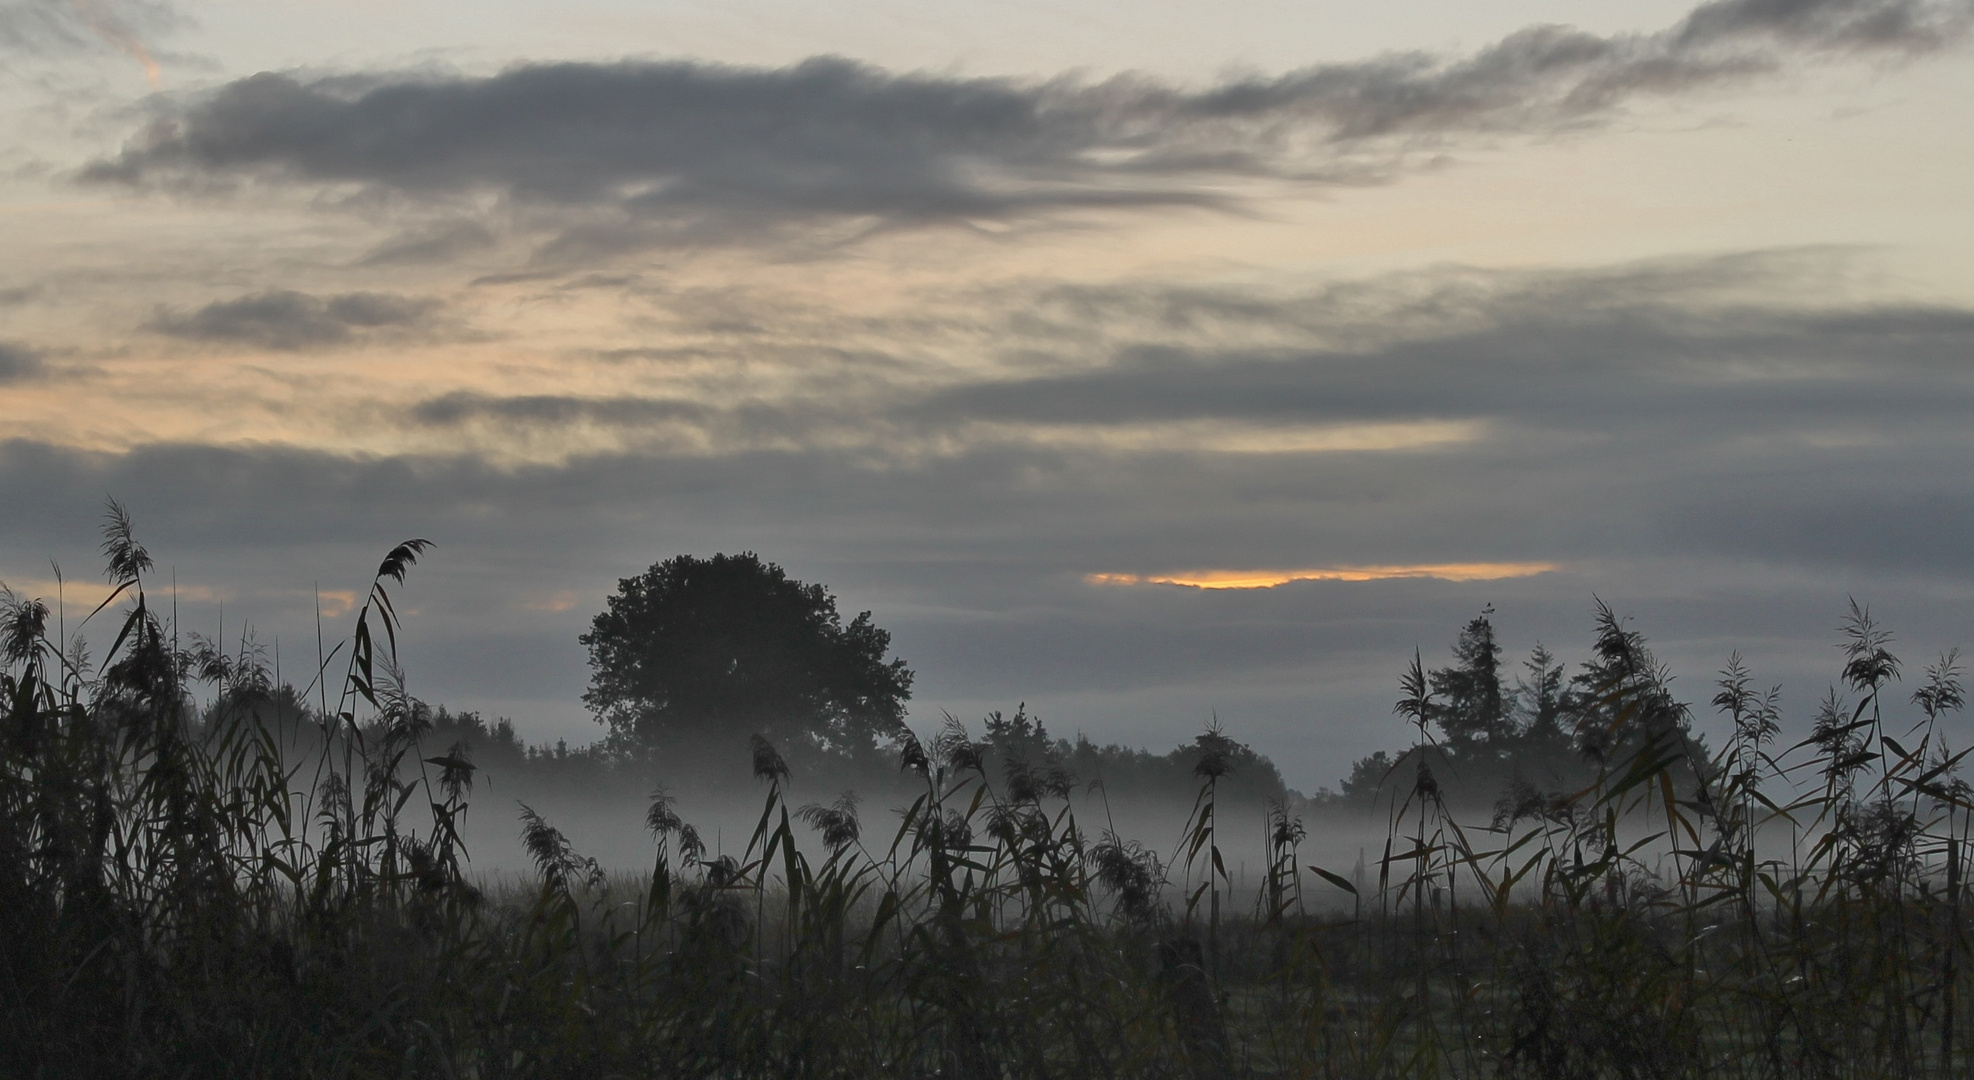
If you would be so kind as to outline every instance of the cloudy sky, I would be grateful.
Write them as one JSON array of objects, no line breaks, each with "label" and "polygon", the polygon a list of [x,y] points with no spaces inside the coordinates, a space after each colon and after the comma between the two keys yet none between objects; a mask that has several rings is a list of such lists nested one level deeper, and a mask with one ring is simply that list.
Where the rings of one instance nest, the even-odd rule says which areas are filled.
[{"label": "cloudy sky", "polygon": [[405,592],[411,689],[425,699],[512,716],[534,738],[591,739],[578,634],[617,580],[673,553],[754,550],[873,614],[919,673],[915,721],[1027,703],[1060,732],[1169,747],[1215,715],[1310,790],[1403,735],[1388,706],[1415,644],[1433,661],[1485,603],[1514,655],[1540,641],[1581,660],[1595,596],[1634,617],[1697,703],[1731,649],[1786,692],[1796,730],[1836,668],[1835,627],[1851,595],[1892,625],[1912,669],[1974,634],[1974,209],[1974,40],[1968,0],[1505,1],[1497,2],[774,0],[320,3],[273,0],[3,0],[0,19],[0,579],[51,598],[57,559],[75,605],[97,597],[93,533],[106,494],[127,503],[192,628],[251,625],[296,668],[312,657],[315,594],[334,628],[384,549],[410,535],[439,543]]}]

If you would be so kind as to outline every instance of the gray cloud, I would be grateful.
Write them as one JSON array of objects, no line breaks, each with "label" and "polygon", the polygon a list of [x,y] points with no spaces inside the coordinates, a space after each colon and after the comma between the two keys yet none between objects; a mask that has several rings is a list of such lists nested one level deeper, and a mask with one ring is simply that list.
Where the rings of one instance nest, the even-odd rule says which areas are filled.
[{"label": "gray cloud", "polygon": [[1351,184],[1388,179],[1413,153],[1477,134],[1552,132],[1607,121],[1636,98],[1714,88],[1808,56],[1860,54],[1907,58],[1960,40],[1973,10],[1964,0],[1717,0],[1659,34],[1603,37],[1553,25],[1524,30],[1465,58],[1407,53],[1188,90],[1141,77],[1043,82],[894,74],[838,59],[818,59],[784,69],[752,69],[678,62],[569,63],[523,66],[486,79],[386,73],[328,79],[268,73],[234,82],[161,118],[115,157],[84,170],[89,180],[137,182],[255,176],[309,183],[358,183],[420,200],[492,192],[540,213],[603,212],[605,217],[560,221],[564,245],[613,247],[668,240],[720,240],[791,222],[852,221],[882,226],[1014,217],[1064,209],[1170,204],[1225,205],[1192,181],[1205,177],[1272,175]]},{"label": "gray cloud", "polygon": [[1114,362],[1097,370],[965,386],[943,392],[921,404],[928,423],[973,419],[1055,424],[1109,424],[1206,419],[1312,423],[1503,418],[1538,426],[1595,428],[1736,421],[1747,431],[1772,423],[1838,422],[1860,404],[1918,419],[1963,415],[1974,406],[1974,372],[1963,360],[1974,348],[1974,313],[1956,309],[1895,308],[1833,313],[1760,310],[1700,311],[1643,307],[1577,318],[1509,309],[1507,322],[1478,330],[1364,350],[1216,350],[1144,345],[1124,349]]},{"label": "gray cloud", "polygon": [[301,350],[346,344],[377,331],[407,331],[427,327],[439,306],[438,301],[386,293],[358,292],[322,297],[289,290],[270,290],[227,301],[216,301],[191,312],[162,312],[148,325],[153,331],[193,341],[242,345],[281,350]]},{"label": "gray cloud", "polygon": [[0,341],[0,385],[24,381],[38,377],[44,370],[40,352],[18,343]]}]

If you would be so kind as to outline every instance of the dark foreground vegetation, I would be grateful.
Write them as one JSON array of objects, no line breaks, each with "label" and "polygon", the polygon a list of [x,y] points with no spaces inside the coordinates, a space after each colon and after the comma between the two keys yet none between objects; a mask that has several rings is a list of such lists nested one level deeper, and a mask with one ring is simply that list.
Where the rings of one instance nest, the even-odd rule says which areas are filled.
[{"label": "dark foreground vegetation", "polygon": [[[1639,636],[1601,607],[1593,658],[1560,720],[1586,783],[1558,790],[1517,774],[1491,819],[1459,820],[1434,769],[1452,687],[1414,662],[1397,710],[1415,725],[1415,746],[1392,771],[1386,847],[1361,873],[1306,864],[1304,823],[1278,809],[1264,884],[1235,894],[1220,851],[1221,788],[1241,762],[1217,731],[1195,744],[1191,821],[1177,850],[1155,852],[1072,810],[1068,768],[1045,748],[991,747],[955,722],[927,743],[904,735],[897,758],[916,795],[897,819],[863,820],[854,799],[798,804],[776,745],[757,738],[750,757],[763,805],[752,838],[717,857],[664,794],[649,800],[650,873],[611,877],[529,809],[521,813],[533,880],[496,888],[470,878],[458,830],[476,782],[468,745],[435,745],[431,716],[401,691],[391,593],[426,547],[416,540],[391,550],[348,638],[299,692],[271,686],[261,668],[198,639],[180,643],[143,592],[150,561],[114,511],[104,547],[120,607],[95,661],[38,602],[6,594],[0,750],[0,1075],[522,1077],[1951,1076],[1969,1069],[1964,876],[1970,804],[1938,725],[1963,702],[1951,655],[1895,698],[1901,667],[1884,632],[1860,609],[1847,621],[1842,677],[1803,743],[1783,751],[1774,701],[1733,661],[1712,701],[1732,725],[1724,747],[1707,752]],[[267,701],[315,730],[312,743],[263,718]],[[1889,721],[1912,704],[1918,727]]]}]

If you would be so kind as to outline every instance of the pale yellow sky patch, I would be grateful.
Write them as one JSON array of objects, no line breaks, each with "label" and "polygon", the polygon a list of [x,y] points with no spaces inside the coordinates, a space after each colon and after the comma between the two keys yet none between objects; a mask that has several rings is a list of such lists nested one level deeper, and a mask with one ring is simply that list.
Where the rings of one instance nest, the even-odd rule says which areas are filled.
[{"label": "pale yellow sky patch", "polygon": [[[84,615],[115,593],[117,587],[93,578],[71,579],[60,581],[50,577],[8,579],[4,583],[23,599],[41,599],[53,609],[59,597],[73,616]],[[154,607],[161,603],[168,604],[173,595],[186,602],[224,602],[230,595],[212,587],[181,582],[174,588],[168,577],[160,579],[154,575],[146,579],[145,588],[149,601]],[[134,592],[127,591],[124,596],[134,596]]]}]

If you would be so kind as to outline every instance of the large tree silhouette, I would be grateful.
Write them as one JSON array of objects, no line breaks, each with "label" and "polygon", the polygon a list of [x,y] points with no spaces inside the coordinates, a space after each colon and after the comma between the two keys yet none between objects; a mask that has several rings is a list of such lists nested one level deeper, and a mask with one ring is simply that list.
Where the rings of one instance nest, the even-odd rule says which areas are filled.
[{"label": "large tree silhouette", "polygon": [[833,597],[823,586],[790,579],[782,568],[747,552],[704,559],[684,554],[656,564],[640,576],[624,579],[580,640],[588,648],[592,682],[583,699],[618,740],[640,747],[724,744],[758,732],[843,753],[869,748],[900,731],[913,675],[902,660],[885,660],[891,637],[863,612],[844,625]]}]

